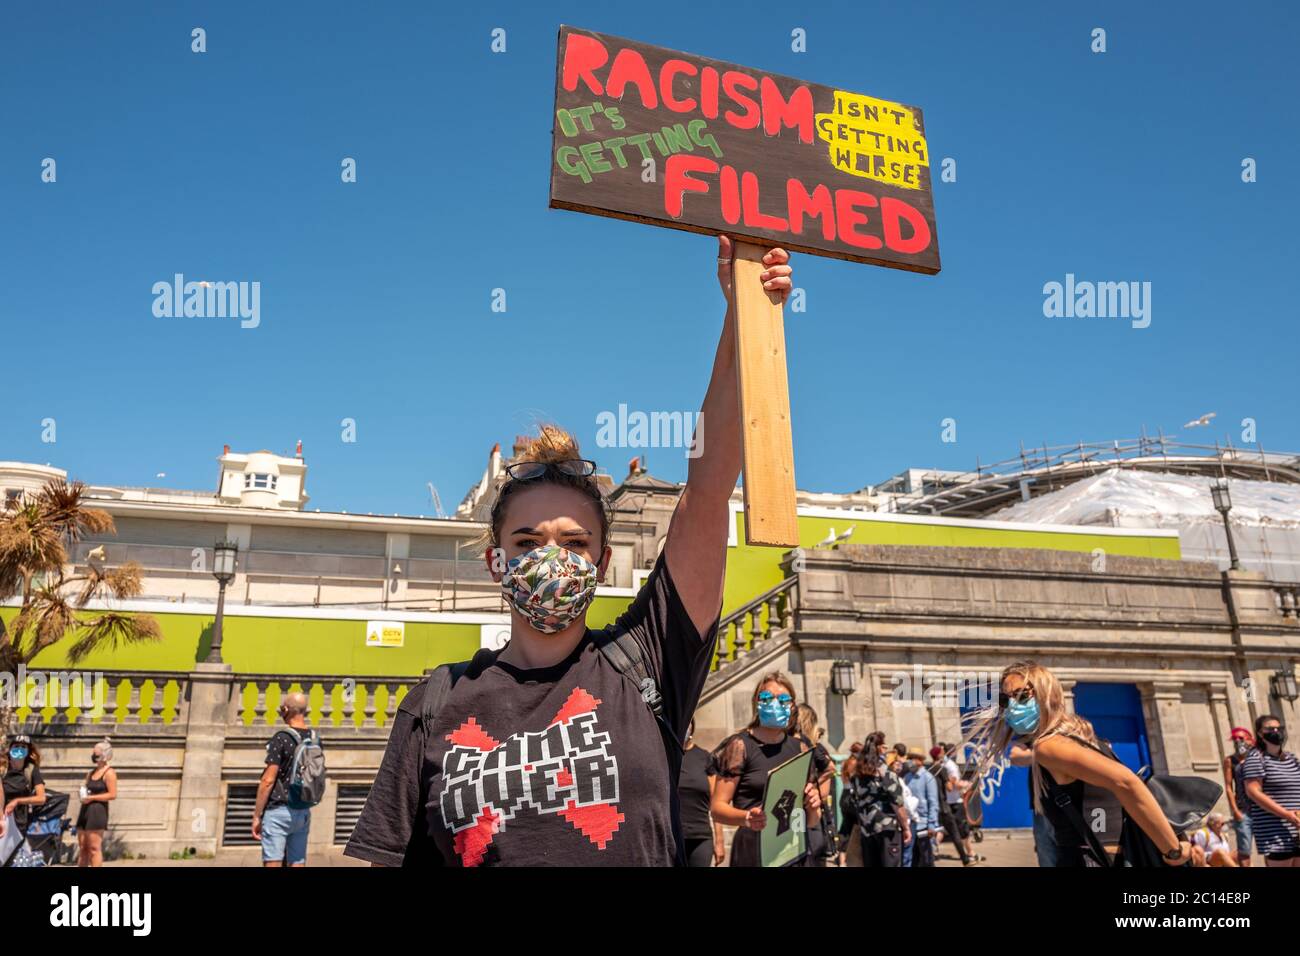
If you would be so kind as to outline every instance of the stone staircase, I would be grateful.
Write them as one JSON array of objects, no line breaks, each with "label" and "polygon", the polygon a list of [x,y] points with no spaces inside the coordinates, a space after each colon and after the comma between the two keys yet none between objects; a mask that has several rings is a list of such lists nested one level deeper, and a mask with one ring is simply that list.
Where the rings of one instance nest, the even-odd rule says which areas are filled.
[{"label": "stone staircase", "polygon": [[798,577],[793,575],[721,619],[718,628],[714,659],[699,703],[703,706],[739,682],[751,680],[785,653],[789,648],[794,627],[798,590]]}]

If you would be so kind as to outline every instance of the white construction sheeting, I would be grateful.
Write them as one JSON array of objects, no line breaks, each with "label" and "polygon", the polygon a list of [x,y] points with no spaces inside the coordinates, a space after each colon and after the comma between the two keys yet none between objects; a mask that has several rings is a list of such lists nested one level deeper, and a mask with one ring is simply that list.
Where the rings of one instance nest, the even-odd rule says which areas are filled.
[{"label": "white construction sheeting", "polygon": [[[1113,469],[1061,489],[1006,508],[989,517],[1006,521],[1128,528],[1178,529],[1183,559],[1212,561],[1225,568],[1229,565],[1228,550],[1221,516],[1214,508],[1210,487],[1215,479],[1207,477]],[[1264,572],[1272,580],[1300,581],[1300,485],[1275,482],[1230,480],[1232,534],[1243,568]]]}]

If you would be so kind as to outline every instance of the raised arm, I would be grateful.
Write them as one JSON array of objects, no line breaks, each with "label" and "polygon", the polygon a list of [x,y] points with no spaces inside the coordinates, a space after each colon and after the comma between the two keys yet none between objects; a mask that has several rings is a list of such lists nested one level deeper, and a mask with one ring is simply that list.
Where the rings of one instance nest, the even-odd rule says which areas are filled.
[{"label": "raised arm", "polygon": [[1151,839],[1162,854],[1176,846],[1184,851],[1177,863],[1185,862],[1190,853],[1190,844],[1177,836],[1148,787],[1126,766],[1094,750],[1059,736],[1051,736],[1036,742],[1034,752],[1037,760],[1050,771],[1056,780],[1080,780],[1109,790],[1119,801],[1126,812]]},{"label": "raised arm", "polygon": [[[665,546],[665,561],[688,615],[701,635],[708,631],[720,611],[723,591],[730,499],[741,470],[739,392],[737,376],[735,310],[732,288],[732,243],[727,236],[719,236],[718,278],[728,305],[708,387],[697,426],[695,456],[690,459],[687,484],[674,511]],[[783,303],[792,288],[788,254],[779,248],[769,251],[764,258],[766,269],[760,277],[765,289],[780,296]]]}]

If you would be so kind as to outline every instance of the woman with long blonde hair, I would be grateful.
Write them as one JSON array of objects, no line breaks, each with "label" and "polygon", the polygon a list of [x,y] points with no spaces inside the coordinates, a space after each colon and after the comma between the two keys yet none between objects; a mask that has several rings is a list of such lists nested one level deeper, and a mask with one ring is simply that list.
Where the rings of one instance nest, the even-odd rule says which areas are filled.
[{"label": "woman with long blonde hair", "polygon": [[1058,866],[1112,865],[1111,859],[1099,859],[1086,832],[1090,827],[1108,856],[1117,848],[1124,814],[1148,836],[1167,865],[1184,866],[1191,857],[1190,843],[1175,832],[1146,784],[1114,756],[1108,744],[1097,736],[1090,721],[1066,709],[1062,685],[1049,669],[1031,660],[1010,665],[1001,674],[997,708],[986,711],[969,739],[974,746],[978,780],[1009,750],[1012,764],[1032,767],[1034,810],[1045,815],[1052,825],[1058,847]]}]

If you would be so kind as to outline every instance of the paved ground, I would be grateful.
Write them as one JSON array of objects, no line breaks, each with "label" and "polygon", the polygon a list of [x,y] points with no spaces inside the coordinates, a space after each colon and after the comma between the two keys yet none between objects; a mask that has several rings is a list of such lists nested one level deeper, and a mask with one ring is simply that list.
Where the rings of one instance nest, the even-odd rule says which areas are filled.
[{"label": "paved ground", "polygon": [[[984,832],[983,842],[971,842],[976,854],[985,857],[977,866],[1023,867],[1037,867],[1037,862],[1034,851],[1032,835],[1029,831],[992,830]],[[936,854],[936,866],[949,867],[961,868],[960,859],[950,844],[946,841],[940,845]]]},{"label": "paved ground", "polygon": [[[1021,831],[987,831],[983,842],[974,844],[976,852],[986,858],[978,866],[1036,866],[1031,834]],[[239,867],[260,865],[260,856],[256,847],[245,850],[223,852],[219,859],[166,860],[120,860],[106,862],[105,866],[164,866],[171,867],[220,866]],[[312,867],[331,866],[366,866],[367,864],[343,856],[339,848],[329,852],[309,854],[308,865]],[[960,868],[961,863],[949,844],[943,843],[936,856],[936,866]]]}]

